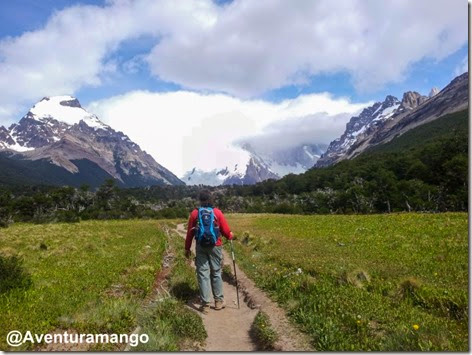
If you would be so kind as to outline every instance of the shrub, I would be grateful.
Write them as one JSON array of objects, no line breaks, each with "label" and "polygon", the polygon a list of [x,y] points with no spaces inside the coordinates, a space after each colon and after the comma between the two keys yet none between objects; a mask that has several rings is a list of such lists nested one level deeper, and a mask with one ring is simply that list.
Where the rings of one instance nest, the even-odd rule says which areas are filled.
[{"label": "shrub", "polygon": [[56,213],[56,217],[58,222],[75,223],[80,221],[80,219],[78,215],[75,211],[68,210],[66,211],[59,211]]},{"label": "shrub", "polygon": [[32,283],[31,278],[28,272],[26,272],[23,266],[23,260],[15,256],[11,256],[7,257],[0,255],[0,294],[4,293],[12,289],[19,288],[28,288]]}]

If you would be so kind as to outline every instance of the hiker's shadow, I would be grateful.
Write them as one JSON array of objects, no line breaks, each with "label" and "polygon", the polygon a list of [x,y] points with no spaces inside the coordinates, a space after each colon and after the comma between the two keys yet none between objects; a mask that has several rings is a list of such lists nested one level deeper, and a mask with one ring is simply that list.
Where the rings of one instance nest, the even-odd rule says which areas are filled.
[{"label": "hiker's shadow", "polygon": [[171,288],[170,292],[173,296],[181,301],[185,302],[190,308],[194,310],[199,311],[199,304],[198,291],[193,288],[188,282],[178,282]]},{"label": "hiker's shadow", "polygon": [[180,282],[178,283],[177,283],[171,287],[170,292],[174,297],[182,301],[188,301],[194,298],[198,294],[196,290],[187,282]]},{"label": "hiker's shadow", "polygon": [[[187,306],[192,309],[199,312],[201,311],[200,308],[200,303],[197,296],[197,298],[192,299],[187,301]],[[226,305],[225,308],[230,309],[236,309],[237,311],[238,307],[235,305]],[[216,308],[214,307],[216,306],[212,305],[209,307],[213,310]]]},{"label": "hiker's shadow", "polygon": [[193,300],[188,300],[186,304],[187,304],[187,306],[194,310],[198,312],[200,311],[200,306],[197,299],[191,299]]},{"label": "hiker's shadow", "polygon": [[[198,294],[198,290],[194,288],[187,282],[178,282],[170,289],[170,293],[176,298],[186,303],[188,307],[196,311],[200,311],[200,302]],[[227,304],[225,308],[234,309],[238,309],[236,305],[231,304]],[[214,309],[214,305],[211,306],[211,308]]]}]

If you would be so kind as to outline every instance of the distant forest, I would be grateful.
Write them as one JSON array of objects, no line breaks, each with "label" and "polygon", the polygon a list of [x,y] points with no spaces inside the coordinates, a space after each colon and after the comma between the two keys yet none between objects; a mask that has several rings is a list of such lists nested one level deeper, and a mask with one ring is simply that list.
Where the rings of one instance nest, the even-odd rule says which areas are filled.
[{"label": "distant forest", "polygon": [[[466,211],[468,204],[468,111],[464,111],[445,116],[411,130],[388,143],[377,146],[351,160],[343,161],[333,166],[311,170],[299,175],[290,174],[279,180],[269,180],[255,185],[237,186],[222,186],[209,188],[214,192],[215,205],[229,212],[309,214],[383,213],[411,211],[424,212]],[[203,186],[177,186],[122,189],[112,180],[108,180],[94,192],[87,186],[80,187],[18,186],[0,187],[0,225],[5,227],[14,222],[72,222],[89,219],[170,218],[186,218],[190,210],[196,206],[198,193]]]}]

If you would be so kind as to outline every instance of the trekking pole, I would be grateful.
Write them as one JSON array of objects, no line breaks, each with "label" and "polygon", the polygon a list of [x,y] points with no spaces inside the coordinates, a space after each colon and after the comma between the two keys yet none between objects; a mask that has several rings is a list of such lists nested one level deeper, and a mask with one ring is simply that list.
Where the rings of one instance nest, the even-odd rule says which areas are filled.
[{"label": "trekking pole", "polygon": [[235,257],[234,252],[233,241],[231,238],[230,242],[231,246],[231,251],[233,263],[235,280],[236,280],[236,285],[237,299],[238,309],[240,309],[239,292],[239,288],[236,271]]}]

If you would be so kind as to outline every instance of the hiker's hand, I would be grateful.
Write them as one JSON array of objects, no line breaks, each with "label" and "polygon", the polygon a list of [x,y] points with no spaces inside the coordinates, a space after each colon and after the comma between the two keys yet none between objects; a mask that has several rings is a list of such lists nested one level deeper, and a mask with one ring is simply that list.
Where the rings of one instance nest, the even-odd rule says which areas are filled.
[{"label": "hiker's hand", "polygon": [[191,255],[191,251],[189,250],[185,250],[185,256],[188,260],[189,259]]},{"label": "hiker's hand", "polygon": [[230,232],[229,240],[233,240],[234,237],[232,232]]}]

